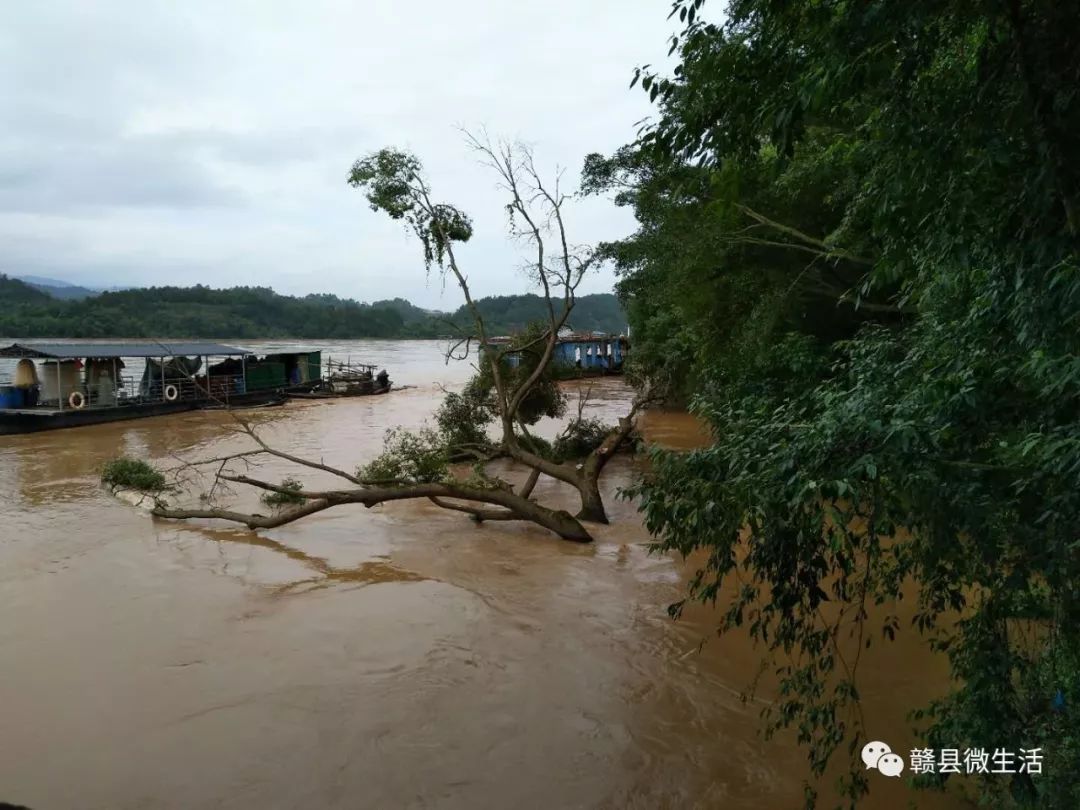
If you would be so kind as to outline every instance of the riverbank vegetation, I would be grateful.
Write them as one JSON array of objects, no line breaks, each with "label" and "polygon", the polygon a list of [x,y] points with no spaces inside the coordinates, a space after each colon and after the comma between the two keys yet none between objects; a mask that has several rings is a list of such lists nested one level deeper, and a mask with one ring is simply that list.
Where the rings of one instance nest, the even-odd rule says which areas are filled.
[{"label": "riverbank vegetation", "polygon": [[[1080,90],[1080,20],[1073,6],[1048,0],[932,3],[849,3],[677,0],[672,11],[682,28],[671,44],[678,64],[667,74],[641,68],[634,80],[656,104],[656,117],[628,147],[586,161],[587,187],[633,209],[640,227],[630,238],[602,247],[616,266],[634,334],[634,377],[675,391],[713,428],[711,446],[687,454],[653,452],[651,475],[634,490],[660,551],[708,552],[687,596],[722,608],[722,632],[750,632],[779,663],[780,691],[765,715],[769,729],[796,728],[816,776],[838,758],[855,766],[840,787],[853,802],[871,787],[857,752],[871,734],[858,713],[860,651],[912,632],[948,657],[955,680],[948,695],[911,715],[928,748],[1042,750],[1043,771],[971,777],[982,801],[997,807],[1080,807],[1080,540],[1080,329]],[[918,601],[914,625],[899,624],[894,607],[905,593]],[[939,774],[917,779],[932,787],[951,777]]]},{"label": "riverbank vegetation", "polygon": [[[283,296],[268,288],[244,287],[220,290],[207,287],[163,287],[106,292],[78,300],[60,300],[19,281],[0,275],[0,335],[23,338],[100,338],[275,339],[436,338],[455,334],[472,323],[472,314],[463,306],[450,313],[425,310],[399,298],[365,304],[331,295]],[[493,335],[504,335],[524,329],[529,323],[546,318],[545,301],[537,294],[483,297],[475,303],[485,317]],[[577,300],[572,325],[578,330],[622,333],[627,321],[615,296],[610,294],[581,295]]]}]

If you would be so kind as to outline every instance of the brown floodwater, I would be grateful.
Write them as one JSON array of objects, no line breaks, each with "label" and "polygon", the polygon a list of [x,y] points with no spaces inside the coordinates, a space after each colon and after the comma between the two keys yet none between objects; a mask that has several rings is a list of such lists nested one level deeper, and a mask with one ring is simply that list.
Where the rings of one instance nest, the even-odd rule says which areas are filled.
[{"label": "brown floodwater", "polygon": [[[102,463],[120,453],[167,465],[244,448],[227,413],[206,412],[0,439],[0,801],[25,803],[35,810],[153,808],[798,808],[806,758],[790,737],[760,738],[758,718],[768,687],[747,703],[739,695],[758,669],[759,652],[744,638],[712,636],[713,618],[701,608],[673,623],[665,608],[682,594],[689,567],[681,560],[652,555],[633,504],[612,496],[640,471],[640,460],[618,457],[604,476],[613,525],[596,528],[593,545],[570,544],[531,526],[490,524],[477,528],[465,517],[422,502],[337,509],[273,531],[255,532],[225,524],[161,522],[105,493],[96,480]],[[443,366],[437,343],[354,343],[323,348],[389,366],[396,381],[416,386],[384,397],[301,403],[249,413],[265,438],[283,449],[349,468],[378,452],[386,427],[422,425],[445,387],[465,380],[467,365]],[[895,644],[874,647],[860,664],[867,727],[901,751],[913,741],[904,713],[943,690],[947,669],[908,634]],[[923,795],[875,773],[868,808],[958,807],[957,798]],[[643,422],[648,439],[678,448],[701,442],[701,428],[686,414],[651,412]],[[590,412],[612,420],[631,399],[620,381],[593,384]],[[574,504],[564,486],[545,480],[536,491],[545,502]],[[287,469],[274,462],[259,473],[279,479]],[[236,502],[254,509],[254,496],[237,492]]]}]

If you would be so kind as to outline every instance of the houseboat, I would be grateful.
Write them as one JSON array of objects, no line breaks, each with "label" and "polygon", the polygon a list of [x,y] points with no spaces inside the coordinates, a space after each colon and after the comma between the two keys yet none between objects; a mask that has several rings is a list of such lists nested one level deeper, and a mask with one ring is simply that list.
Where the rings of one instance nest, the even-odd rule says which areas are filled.
[{"label": "houseboat", "polygon": [[577,369],[584,375],[621,374],[629,347],[629,337],[622,335],[615,335],[602,332],[570,332],[559,336],[553,361],[556,366],[571,370]]},{"label": "houseboat", "polygon": [[144,343],[25,342],[0,349],[0,359],[15,363],[10,381],[0,382],[0,436],[155,416],[199,409],[252,407],[283,404],[289,396],[319,398],[381,394],[389,391],[392,385],[385,370],[376,374],[377,366],[328,361],[325,379],[321,351],[278,352],[259,356],[247,349],[217,343],[152,341]]},{"label": "houseboat", "polygon": [[[557,377],[570,378],[582,376],[597,376],[622,373],[629,348],[629,337],[622,335],[599,332],[575,332],[565,328],[559,332],[552,360],[552,369]],[[498,346],[504,346],[512,343],[515,338],[507,336],[489,339],[489,343]],[[512,352],[505,357],[510,366],[516,366],[520,361],[520,354]]]},{"label": "houseboat", "polygon": [[[24,433],[163,415],[210,407],[247,407],[283,403],[285,393],[273,387],[248,387],[246,365],[254,356],[248,350],[216,343],[17,343],[0,350],[0,357],[16,361],[10,383],[0,385],[0,435]],[[209,366],[213,358],[222,361]]]}]

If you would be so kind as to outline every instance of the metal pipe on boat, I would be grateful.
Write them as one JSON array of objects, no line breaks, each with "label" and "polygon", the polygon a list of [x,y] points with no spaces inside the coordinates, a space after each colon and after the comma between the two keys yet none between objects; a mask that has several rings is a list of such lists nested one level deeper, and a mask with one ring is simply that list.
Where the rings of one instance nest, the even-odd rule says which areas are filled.
[{"label": "metal pipe on boat", "polygon": [[63,412],[63,403],[62,388],[60,364],[61,362],[58,357],[56,361],[57,381],[57,393],[59,406],[59,410]]}]

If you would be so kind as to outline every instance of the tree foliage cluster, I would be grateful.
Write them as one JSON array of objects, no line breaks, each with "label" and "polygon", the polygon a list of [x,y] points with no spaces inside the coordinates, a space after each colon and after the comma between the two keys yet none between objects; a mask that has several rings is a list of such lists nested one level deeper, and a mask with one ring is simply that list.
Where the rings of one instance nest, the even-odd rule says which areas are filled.
[{"label": "tree foliage cluster", "polygon": [[167,489],[168,483],[165,476],[146,461],[127,457],[118,457],[107,462],[103,467],[101,473],[101,482],[111,488],[122,488],[151,493],[161,492]]},{"label": "tree foliage cluster", "polygon": [[290,475],[281,481],[277,490],[264,492],[261,497],[262,503],[275,508],[279,508],[302,504],[304,500],[300,493],[303,487],[302,481]]},{"label": "tree foliage cluster", "polygon": [[[220,290],[203,286],[136,289],[104,293],[77,300],[59,300],[18,280],[0,276],[0,335],[24,338],[132,338],[143,337],[268,339],[279,338],[336,339],[365,338],[433,338],[456,334],[472,325],[471,315],[464,306],[453,313],[438,313],[422,309],[399,297],[367,304],[326,294],[312,294],[302,297],[282,296],[265,287],[242,287]],[[483,297],[477,303],[494,330],[504,335],[519,331],[530,322],[546,316],[543,298],[533,295]],[[581,296],[574,321],[579,329],[619,332],[625,329],[625,319],[613,294]]]},{"label": "tree foliage cluster", "polygon": [[[634,374],[682,394],[713,429],[710,446],[685,454],[654,452],[652,473],[635,491],[659,549],[708,553],[688,597],[722,607],[722,631],[749,630],[775,662],[781,690],[767,713],[768,729],[795,728],[818,776],[838,751],[857,767],[840,784],[853,802],[869,789],[857,752],[868,737],[858,710],[860,652],[904,633],[918,633],[949,658],[954,679],[949,695],[911,716],[931,748],[1041,748],[1047,758],[1042,775],[986,776],[976,784],[982,800],[999,807],[1080,807],[1080,455],[1080,222],[1077,207],[1080,190],[1080,18],[1074,4],[1045,0],[831,3],[730,0],[718,25],[702,19],[702,0],[678,0],[671,12],[684,22],[671,47],[679,62],[670,76],[643,67],[634,78],[656,103],[657,115],[632,144],[607,157],[589,156],[586,186],[634,209],[640,227],[632,237],[602,248],[619,269],[619,288],[634,330]],[[901,598],[916,604],[913,625],[898,621]]]}]

